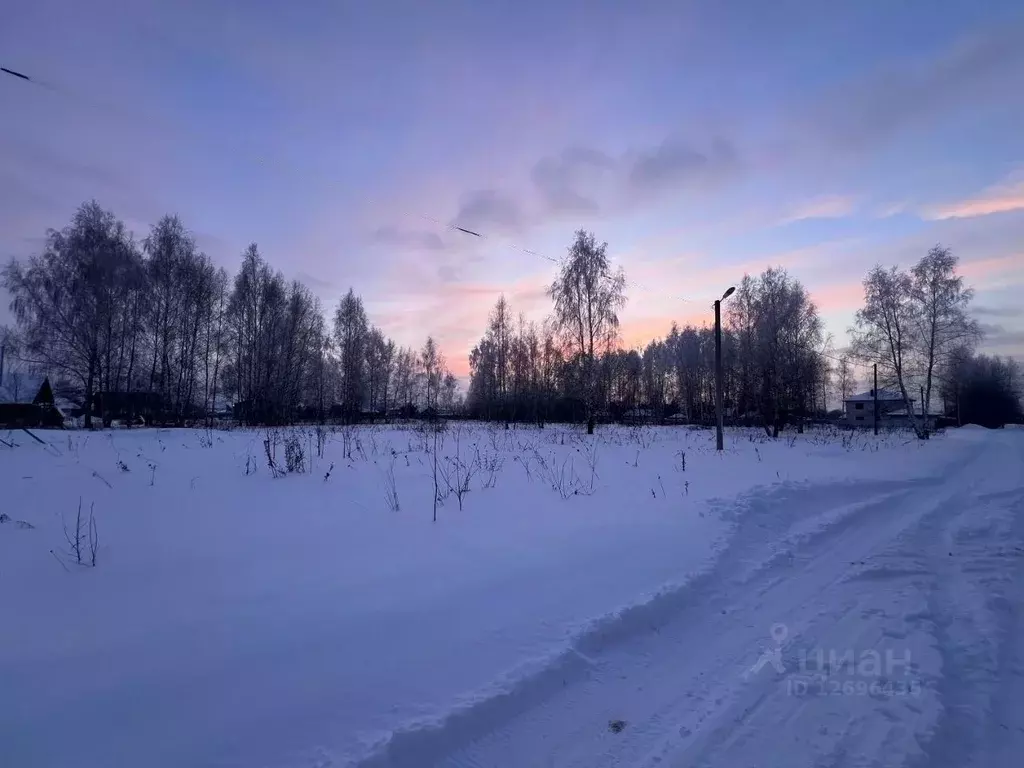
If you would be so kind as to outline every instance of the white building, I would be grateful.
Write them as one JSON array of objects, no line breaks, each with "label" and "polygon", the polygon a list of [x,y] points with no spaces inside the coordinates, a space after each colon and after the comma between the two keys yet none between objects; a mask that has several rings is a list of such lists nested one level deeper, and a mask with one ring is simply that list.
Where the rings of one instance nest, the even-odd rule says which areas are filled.
[{"label": "white building", "polygon": [[[874,389],[855,395],[845,400],[845,421],[852,426],[872,427],[874,422]],[[907,410],[901,394],[893,390],[878,389],[878,408],[880,424],[892,423],[901,421],[905,422],[907,418]],[[911,409],[915,405],[912,397],[910,401]]]}]

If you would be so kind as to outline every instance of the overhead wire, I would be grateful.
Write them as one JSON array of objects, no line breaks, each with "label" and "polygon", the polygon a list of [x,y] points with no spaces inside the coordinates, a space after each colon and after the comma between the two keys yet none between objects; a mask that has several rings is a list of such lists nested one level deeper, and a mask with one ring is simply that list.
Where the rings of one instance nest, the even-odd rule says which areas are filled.
[{"label": "overhead wire", "polygon": [[[474,238],[491,243],[498,248],[504,247],[558,265],[562,261],[549,255],[504,238],[499,238],[478,228],[471,228],[458,223],[456,219],[446,224],[437,217],[421,212],[400,209],[396,212],[407,217],[415,217],[428,222],[448,232],[459,232],[464,236]],[[88,97],[71,89],[38,79],[15,69],[0,66],[0,72],[21,81],[68,97],[104,111],[109,110],[124,113],[123,108],[90,100]],[[852,357],[839,357],[823,351],[805,347],[807,350],[838,363],[845,361],[850,365],[870,370],[870,365]],[[655,291],[643,283],[627,277],[626,284],[653,295],[667,295],[664,290]],[[698,303],[697,301],[678,295],[670,295],[669,298],[688,303]],[[383,203],[363,194],[361,200],[365,202]],[[130,117],[136,120],[141,120],[143,116],[133,109]],[[294,168],[278,162],[278,166],[282,166],[293,172]],[[253,165],[261,165],[257,161]]]},{"label": "overhead wire", "polygon": [[[422,212],[398,209],[398,213],[407,217],[415,217],[433,224],[446,231],[460,233],[465,236],[475,238],[492,243],[496,248],[504,247],[557,265],[561,263],[559,259],[504,238],[497,238],[493,235],[479,229],[461,225],[454,221],[445,223],[436,217]],[[11,68],[0,66],[0,72],[29,84],[69,96],[100,109],[107,109],[109,105],[93,102],[87,97],[70,89],[47,82]],[[626,284],[645,292],[656,295],[667,295],[664,290],[657,291],[638,281],[627,277]],[[821,351],[807,349],[836,362],[842,362],[841,358]],[[672,295],[668,297],[687,303],[698,303],[697,301],[680,295]],[[848,356],[845,360],[852,365],[870,367],[860,361]],[[363,202],[384,202],[362,195]],[[139,114],[133,111],[132,114],[139,120]],[[284,166],[291,170],[295,168]]]},{"label": "overhead wire", "polygon": [[[556,264],[562,263],[559,259],[537,250],[503,238],[498,238],[477,228],[473,229],[453,221],[446,224],[437,218],[421,212],[400,209],[396,212],[408,217],[416,217],[434,224],[445,231],[462,233],[464,235],[493,243],[495,247],[503,247]],[[115,108],[110,105],[92,101],[81,94],[76,94],[73,90],[55,85],[10,68],[0,66],[0,72],[36,86],[59,92],[100,109]],[[665,295],[664,291],[657,291],[634,279],[626,277],[626,284],[645,292]],[[670,298],[689,303],[694,303],[692,299],[679,295],[671,295]],[[382,203],[382,201],[363,195],[362,202]],[[139,120],[139,115],[133,110],[132,114]],[[289,166],[287,170],[295,170]]]}]

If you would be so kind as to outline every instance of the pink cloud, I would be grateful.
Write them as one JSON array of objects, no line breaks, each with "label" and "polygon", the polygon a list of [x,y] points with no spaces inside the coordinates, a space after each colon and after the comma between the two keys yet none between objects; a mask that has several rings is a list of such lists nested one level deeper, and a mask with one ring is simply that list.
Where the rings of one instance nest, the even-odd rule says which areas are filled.
[{"label": "pink cloud", "polygon": [[977,280],[983,280],[988,278],[1013,272],[1024,275],[1024,254],[1013,254],[1004,256],[996,257],[973,261],[968,261],[960,263],[960,272],[966,277]]},{"label": "pink cloud", "polygon": [[846,195],[828,195],[815,198],[805,202],[794,209],[792,213],[782,219],[779,224],[787,224],[808,219],[833,218],[841,218],[849,216],[856,210],[857,202],[856,198]]},{"label": "pink cloud", "polygon": [[922,212],[923,217],[930,220],[940,220],[958,218],[969,218],[1024,209],[1024,173],[1018,171],[1001,183],[988,187],[976,196],[958,201],[925,208]]}]

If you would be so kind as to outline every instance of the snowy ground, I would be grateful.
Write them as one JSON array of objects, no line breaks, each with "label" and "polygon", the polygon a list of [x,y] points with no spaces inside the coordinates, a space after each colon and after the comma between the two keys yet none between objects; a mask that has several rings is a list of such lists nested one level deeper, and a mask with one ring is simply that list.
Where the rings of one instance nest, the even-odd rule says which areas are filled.
[{"label": "snowy ground", "polygon": [[[433,522],[433,436],[410,429],[363,429],[331,435],[320,458],[312,430],[293,430],[305,451],[307,471],[272,478],[263,452],[264,431],[205,432],[156,430],[85,433],[38,432],[50,445],[39,445],[22,431],[1,434],[0,488],[0,709],[0,766],[66,766],[569,766],[1016,765],[1024,740],[1024,431],[964,429],[922,443],[900,436],[810,434],[768,442],[756,432],[728,432],[724,455],[713,451],[713,433],[680,429],[604,429],[592,438],[567,428],[507,430],[467,425],[444,435],[438,462],[454,476],[456,450],[473,474],[462,502],[449,493]],[[77,565],[66,538],[80,501],[94,513],[99,541],[96,567]]]}]

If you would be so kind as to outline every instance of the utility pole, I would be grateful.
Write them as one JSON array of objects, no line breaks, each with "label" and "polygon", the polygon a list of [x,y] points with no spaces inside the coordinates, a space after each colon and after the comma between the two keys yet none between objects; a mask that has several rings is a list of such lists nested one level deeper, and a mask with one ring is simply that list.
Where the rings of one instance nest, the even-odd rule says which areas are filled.
[{"label": "utility pole", "polygon": [[877,362],[873,366],[873,388],[872,392],[873,396],[873,417],[874,433],[877,437],[879,431],[878,382],[877,369]]},{"label": "utility pole", "polygon": [[715,395],[716,417],[716,450],[723,451],[724,443],[723,432],[724,426],[723,383],[722,359],[721,324],[721,303],[733,293],[736,288],[730,287],[719,300],[715,300],[714,304],[715,330]]},{"label": "utility pole", "polygon": [[715,324],[715,396],[717,429],[716,438],[716,450],[722,451],[724,446],[723,430],[724,426],[723,401],[722,368],[721,325],[720,300],[716,300],[714,304]]}]

